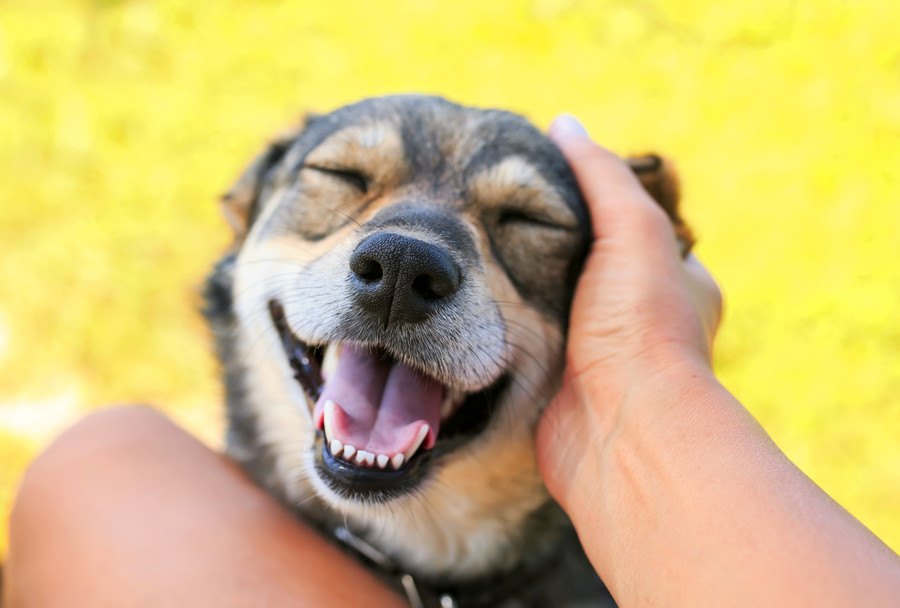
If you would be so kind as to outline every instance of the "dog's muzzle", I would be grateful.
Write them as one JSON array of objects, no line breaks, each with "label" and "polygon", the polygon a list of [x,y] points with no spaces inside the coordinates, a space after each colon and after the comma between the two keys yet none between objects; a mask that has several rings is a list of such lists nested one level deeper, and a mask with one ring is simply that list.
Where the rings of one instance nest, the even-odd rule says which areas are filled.
[{"label": "dog's muzzle", "polygon": [[[413,360],[403,352],[403,342],[395,336],[417,332],[416,326],[433,321],[455,304],[465,277],[452,252],[445,247],[383,228],[364,237],[350,255],[348,272],[350,321],[345,329],[363,327],[383,338],[361,343],[351,340],[334,342],[318,347],[308,346],[292,332],[281,304],[274,300],[269,303],[270,313],[298,380],[313,404],[312,417],[317,431],[317,466],[332,488],[346,494],[377,491],[383,497],[409,488],[419,481],[445,423],[457,433],[482,430],[492,410],[485,402],[497,385],[475,393],[467,393],[443,383],[425,371],[431,362]],[[467,403],[472,407],[464,416],[455,416]]]}]

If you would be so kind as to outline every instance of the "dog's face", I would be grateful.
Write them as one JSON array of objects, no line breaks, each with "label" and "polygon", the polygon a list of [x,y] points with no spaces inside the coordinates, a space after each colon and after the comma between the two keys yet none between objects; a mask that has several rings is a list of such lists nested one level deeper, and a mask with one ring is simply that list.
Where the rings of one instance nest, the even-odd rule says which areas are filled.
[{"label": "dog's face", "polygon": [[466,108],[435,98],[406,96],[369,100],[309,120],[298,133],[277,142],[258,158],[225,198],[226,214],[236,233],[237,257],[219,269],[221,294],[233,316],[220,332],[220,348],[229,377],[230,451],[268,486],[315,517],[345,519],[406,567],[425,574],[464,577],[511,565],[523,548],[541,536],[534,525],[547,501],[535,464],[531,437],[539,414],[556,390],[561,374],[568,307],[577,274],[589,243],[589,222],[573,177],[558,149],[524,119],[506,112]]}]

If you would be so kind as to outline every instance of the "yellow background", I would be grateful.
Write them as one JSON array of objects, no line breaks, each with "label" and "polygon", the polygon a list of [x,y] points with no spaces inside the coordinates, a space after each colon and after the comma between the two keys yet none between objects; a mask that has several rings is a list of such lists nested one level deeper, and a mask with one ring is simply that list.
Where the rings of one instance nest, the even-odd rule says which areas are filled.
[{"label": "yellow background", "polygon": [[719,375],[808,474],[893,547],[900,547],[900,138],[900,3],[879,0],[716,2],[524,0],[246,2],[4,0],[0,9],[0,523],[6,515],[16,483],[29,459],[63,426],[100,403],[155,402],[211,443],[220,435],[219,392],[210,343],[197,312],[200,280],[229,239],[215,200],[264,140],[307,109],[326,110],[364,96],[407,91],[440,93],[466,103],[509,108],[526,114],[543,127],[561,110],[578,114],[598,140],[620,152],[659,150],[678,160],[686,190],[686,212],[701,239],[697,251],[722,283],[728,306],[716,356]]}]

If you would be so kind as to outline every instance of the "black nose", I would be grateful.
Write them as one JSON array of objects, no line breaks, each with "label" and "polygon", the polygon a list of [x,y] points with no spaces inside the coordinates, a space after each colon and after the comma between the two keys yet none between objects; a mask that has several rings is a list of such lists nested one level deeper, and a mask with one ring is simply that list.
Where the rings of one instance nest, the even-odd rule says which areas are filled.
[{"label": "black nose", "polygon": [[448,251],[438,246],[399,234],[379,232],[364,239],[350,257],[351,281],[356,299],[360,306],[376,315],[384,328],[392,324],[422,322],[459,289],[460,271]]}]

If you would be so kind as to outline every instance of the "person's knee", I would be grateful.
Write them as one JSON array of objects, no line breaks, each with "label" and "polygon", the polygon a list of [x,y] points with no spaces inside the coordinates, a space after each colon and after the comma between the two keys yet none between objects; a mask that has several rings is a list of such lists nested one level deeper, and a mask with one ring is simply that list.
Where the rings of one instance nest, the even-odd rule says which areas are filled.
[{"label": "person's knee", "polygon": [[[211,451],[166,418],[163,414],[143,406],[105,408],[84,418],[60,436],[32,462],[23,478],[10,520],[9,547],[5,567],[8,582],[6,592],[10,606],[25,605],[24,599],[44,589],[45,605],[61,605],[59,597],[70,591],[93,592],[96,563],[108,570],[115,564],[107,561],[110,554],[122,555],[121,577],[139,576],[144,563],[138,558],[146,548],[165,544],[166,527],[157,522],[158,513],[167,512],[169,522],[177,520],[195,497],[185,490],[203,483],[221,460]],[[117,586],[114,579],[107,585],[96,585],[98,593],[108,593]],[[197,518],[206,515],[206,508],[193,506]],[[199,502],[212,500],[205,494]]]},{"label": "person's knee", "polygon": [[102,471],[112,463],[125,466],[130,459],[144,458],[160,444],[161,439],[174,433],[183,433],[161,413],[146,406],[117,406],[100,410],[90,414],[60,435],[30,465],[23,476],[11,517],[10,526],[13,537],[19,528],[30,525],[31,515],[41,518],[48,516],[47,505],[53,504],[86,490],[98,479],[102,484]]}]

